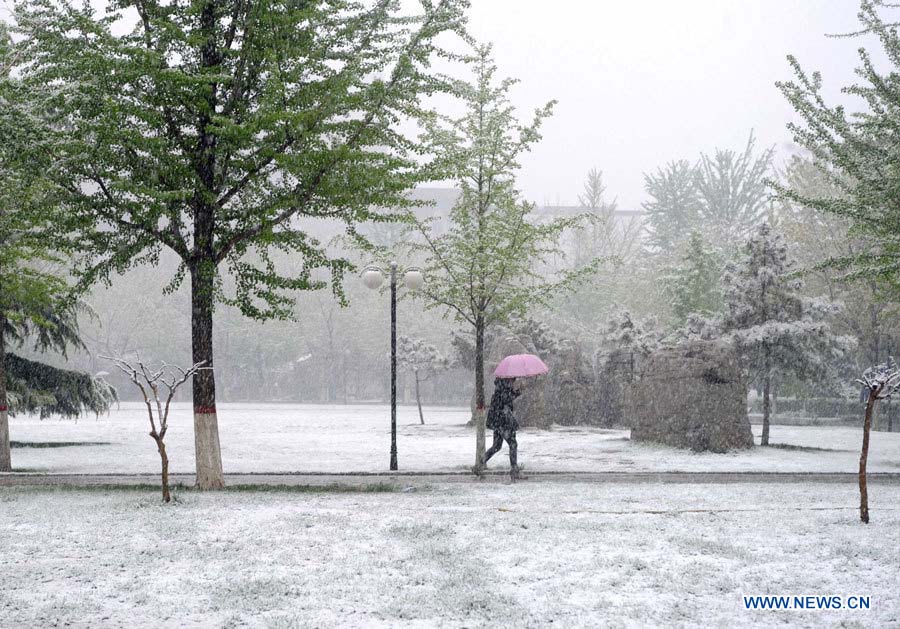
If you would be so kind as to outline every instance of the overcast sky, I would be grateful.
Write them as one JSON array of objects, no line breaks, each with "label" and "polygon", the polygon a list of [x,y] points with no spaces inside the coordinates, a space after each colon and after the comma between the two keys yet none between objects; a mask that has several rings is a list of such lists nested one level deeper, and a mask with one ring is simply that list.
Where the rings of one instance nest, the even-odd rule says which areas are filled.
[{"label": "overcast sky", "polygon": [[[575,204],[587,171],[593,167],[603,170],[610,195],[617,197],[622,209],[638,209],[644,198],[642,174],[676,158],[696,159],[700,152],[720,147],[742,148],[752,128],[760,146],[774,145],[783,159],[791,139],[785,127],[793,112],[773,83],[791,76],[785,57],[789,52],[797,56],[805,68],[822,70],[827,93],[839,97],[839,88],[853,81],[860,39],[826,39],[825,34],[857,30],[858,0],[554,0],[472,0],[470,27],[476,38],[493,42],[500,74],[521,79],[512,95],[523,116],[551,98],[559,101],[554,117],[545,126],[543,140],[524,161],[519,185],[528,199],[541,203]],[[106,0],[91,0],[98,7]]]},{"label": "overcast sky", "polygon": [[554,118],[546,125],[543,141],[524,162],[520,187],[533,202],[575,203],[587,170],[594,166],[604,171],[609,190],[624,209],[637,209],[644,198],[642,173],[675,158],[695,159],[701,151],[712,151],[715,146],[742,148],[752,128],[760,145],[775,145],[781,154],[790,137],[784,125],[791,117],[791,109],[773,83],[791,76],[785,57],[789,52],[798,57],[804,68],[822,70],[829,93],[852,81],[860,40],[825,38],[825,34],[857,30],[857,0],[574,0],[474,0],[470,26],[477,37],[494,42],[500,73],[522,79],[514,94],[515,103],[529,109],[551,98],[559,101]]}]

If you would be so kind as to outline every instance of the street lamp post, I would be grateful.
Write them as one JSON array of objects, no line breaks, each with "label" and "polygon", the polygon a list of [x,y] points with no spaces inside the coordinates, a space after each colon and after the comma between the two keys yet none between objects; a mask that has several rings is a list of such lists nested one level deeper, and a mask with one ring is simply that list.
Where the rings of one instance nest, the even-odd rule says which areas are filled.
[{"label": "street lamp post", "polygon": [[[391,339],[391,437],[390,460],[390,471],[398,471],[396,429],[396,379],[397,371],[396,348],[396,310],[398,265],[396,261],[392,261],[387,270],[375,265],[369,265],[362,271],[362,278],[365,285],[371,289],[378,289],[385,277],[389,278],[391,299],[390,305],[391,313],[390,335]],[[424,285],[424,277],[420,269],[413,266],[403,271],[403,282],[409,290],[418,290]]]}]

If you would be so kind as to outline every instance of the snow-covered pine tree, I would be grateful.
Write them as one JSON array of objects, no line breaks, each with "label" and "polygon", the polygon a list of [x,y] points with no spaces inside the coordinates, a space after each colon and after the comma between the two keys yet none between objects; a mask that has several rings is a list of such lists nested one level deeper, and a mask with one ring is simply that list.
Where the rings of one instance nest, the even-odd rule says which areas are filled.
[{"label": "snow-covered pine tree", "polygon": [[428,152],[440,156],[431,166],[432,179],[454,181],[462,191],[450,214],[449,231],[437,234],[430,222],[417,223],[425,243],[415,247],[426,259],[426,273],[431,279],[420,293],[430,307],[443,308],[459,322],[472,327],[475,339],[474,359],[476,447],[475,468],[480,469],[484,448],[485,364],[485,331],[518,315],[524,315],[530,307],[549,304],[554,296],[588,277],[597,266],[591,263],[577,269],[563,269],[549,276],[538,269],[552,257],[564,255],[558,245],[561,234],[587,222],[583,214],[538,223],[533,214],[533,204],[523,201],[515,187],[515,175],[521,156],[540,140],[539,126],[552,113],[553,101],[536,110],[531,124],[521,124],[507,97],[514,79],[495,80],[496,70],[489,46],[479,46],[474,53],[474,82],[454,81],[455,92],[466,108],[460,118],[433,115],[426,123],[425,142]]},{"label": "snow-covered pine tree", "polygon": [[610,369],[610,363],[616,363],[611,367],[618,371],[628,371],[631,378],[637,377],[642,363],[651,353],[662,347],[663,334],[656,319],[652,317],[637,319],[629,310],[621,310],[612,317],[599,335],[599,348],[595,356],[595,365],[598,370]]},{"label": "snow-covered pine tree", "polygon": [[730,264],[725,274],[725,313],[723,319],[723,330],[734,343],[742,356],[751,378],[761,383],[763,388],[763,420],[762,445],[768,445],[771,401],[773,380],[780,374],[793,374],[800,379],[827,378],[836,359],[840,358],[851,346],[851,339],[832,333],[829,319],[838,306],[825,300],[805,298],[801,293],[802,281],[794,277],[794,262],[788,257],[787,247],[780,235],[764,222],[746,243],[743,255],[737,263]]},{"label": "snow-covered pine tree", "polygon": [[605,425],[617,425],[627,422],[625,407],[626,389],[640,378],[647,357],[661,347],[662,333],[654,317],[638,319],[629,311],[623,309],[614,314],[603,328],[598,331],[598,348],[594,356],[594,375],[596,383],[596,398],[597,411]]},{"label": "snow-covered pine tree", "polygon": [[698,231],[692,232],[678,263],[666,277],[666,289],[672,297],[672,311],[675,325],[680,326],[686,323],[689,315],[695,314],[707,317],[720,313],[723,306],[721,285],[723,264],[721,257],[704,239]]},{"label": "snow-covered pine tree", "polygon": [[416,401],[421,424],[425,424],[422,407],[420,391],[420,383],[449,367],[449,360],[433,345],[422,339],[414,339],[401,335],[397,340],[397,357],[400,367],[411,371],[414,377]]}]

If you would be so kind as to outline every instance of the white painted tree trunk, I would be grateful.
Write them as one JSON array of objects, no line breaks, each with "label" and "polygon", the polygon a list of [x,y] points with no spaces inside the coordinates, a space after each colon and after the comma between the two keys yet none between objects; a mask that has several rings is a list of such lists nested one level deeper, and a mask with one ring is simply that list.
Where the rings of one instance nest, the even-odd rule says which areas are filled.
[{"label": "white painted tree trunk", "polygon": [[198,412],[194,411],[194,420],[195,449],[196,463],[196,486],[202,490],[219,489],[224,488],[224,481],[222,463],[220,452],[219,435],[217,420],[217,414],[213,412]]}]

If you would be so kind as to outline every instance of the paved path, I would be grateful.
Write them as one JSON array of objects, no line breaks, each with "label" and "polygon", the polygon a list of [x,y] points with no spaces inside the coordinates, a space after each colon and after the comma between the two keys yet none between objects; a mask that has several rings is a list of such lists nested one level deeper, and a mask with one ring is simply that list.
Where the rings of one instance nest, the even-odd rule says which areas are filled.
[{"label": "paved path", "polygon": [[[857,473],[707,472],[529,472],[523,482],[599,483],[857,483]],[[508,473],[489,471],[480,482],[472,474],[464,472],[423,473],[411,472],[390,473],[386,472],[336,474],[332,473],[280,473],[241,473],[225,475],[227,486],[236,488],[252,486],[289,487],[340,485],[364,487],[385,484],[401,488],[446,483],[509,482]],[[42,486],[75,487],[154,485],[159,484],[159,476],[152,474],[76,474],[2,473],[0,477],[0,486]],[[900,484],[900,473],[870,473],[867,478],[870,483]],[[192,486],[195,481],[194,474],[170,474],[171,485]]]}]

